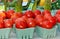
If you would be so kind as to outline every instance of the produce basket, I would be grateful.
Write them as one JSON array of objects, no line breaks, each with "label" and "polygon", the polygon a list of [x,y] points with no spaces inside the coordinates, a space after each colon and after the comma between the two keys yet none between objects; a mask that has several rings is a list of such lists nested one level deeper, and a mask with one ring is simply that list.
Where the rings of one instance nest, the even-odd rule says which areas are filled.
[{"label": "produce basket", "polygon": [[57,23],[58,27],[58,31],[60,31],[60,23]]},{"label": "produce basket", "polygon": [[38,26],[37,25],[36,30],[37,35],[44,39],[54,38],[56,36],[57,26],[53,27],[55,28],[49,29],[42,28]]},{"label": "produce basket", "polygon": [[16,33],[15,24],[14,24],[12,29],[14,33]]},{"label": "produce basket", "polygon": [[32,39],[33,38],[34,28],[28,28],[26,29],[16,29],[16,34],[18,39]]},{"label": "produce basket", "polygon": [[10,31],[11,33],[11,28],[6,28],[4,29],[0,29],[0,39],[9,39]]}]

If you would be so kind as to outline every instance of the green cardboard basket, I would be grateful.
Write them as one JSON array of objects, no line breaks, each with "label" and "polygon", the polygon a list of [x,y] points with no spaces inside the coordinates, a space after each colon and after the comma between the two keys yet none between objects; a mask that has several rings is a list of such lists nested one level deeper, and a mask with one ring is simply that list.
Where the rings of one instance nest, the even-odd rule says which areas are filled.
[{"label": "green cardboard basket", "polygon": [[36,27],[36,31],[37,35],[41,37],[42,38],[46,39],[50,38],[54,38],[56,36],[57,26],[57,24],[54,28],[50,29],[48,29],[42,28],[38,26]]},{"label": "green cardboard basket", "polygon": [[57,23],[58,29],[59,32],[60,30],[60,23]]},{"label": "green cardboard basket", "polygon": [[18,39],[32,39],[33,38],[34,28],[28,28],[26,29],[16,29],[16,34]]},{"label": "green cardboard basket", "polygon": [[0,39],[9,39],[10,31],[11,33],[11,28],[3,28],[5,29],[0,29]]},{"label": "green cardboard basket", "polygon": [[15,24],[14,24],[12,29],[14,33],[16,33]]}]

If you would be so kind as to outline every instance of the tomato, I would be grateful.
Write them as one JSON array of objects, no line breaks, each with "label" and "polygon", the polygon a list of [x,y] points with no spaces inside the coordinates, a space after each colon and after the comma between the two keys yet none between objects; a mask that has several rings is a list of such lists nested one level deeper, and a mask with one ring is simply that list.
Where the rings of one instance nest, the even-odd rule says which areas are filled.
[{"label": "tomato", "polygon": [[17,29],[25,29],[27,25],[27,23],[23,21],[17,20],[15,24]]},{"label": "tomato", "polygon": [[22,13],[14,13],[11,17],[11,18],[13,22],[14,23],[16,22],[14,21],[18,18],[22,17]]},{"label": "tomato", "polygon": [[41,11],[39,10],[35,10],[34,12],[35,18],[37,15],[41,15]]},{"label": "tomato", "polygon": [[36,23],[34,19],[32,18],[28,18],[27,21],[28,28],[35,27],[36,25]]},{"label": "tomato", "polygon": [[15,13],[14,10],[8,10],[6,13],[7,18],[11,18],[11,16]]},{"label": "tomato", "polygon": [[37,15],[35,19],[36,20],[36,24],[40,26],[41,26],[43,21],[44,21],[44,17],[41,15]]},{"label": "tomato", "polygon": [[1,16],[4,20],[6,18],[6,14],[4,12],[0,12],[0,18]]},{"label": "tomato", "polygon": [[0,29],[3,29],[4,28],[4,24],[2,23],[0,23]]},{"label": "tomato", "polygon": [[51,17],[50,19],[49,17],[49,21],[54,25],[52,26],[56,25],[56,21],[57,22],[55,17]]},{"label": "tomato", "polygon": [[52,23],[47,20],[45,20],[44,22],[43,20],[42,28],[50,29],[54,27],[53,26]]},{"label": "tomato", "polygon": [[11,19],[5,19],[4,22],[4,27],[7,28],[12,28],[13,27],[13,23]]},{"label": "tomato", "polygon": [[24,15],[22,13],[18,12],[16,12],[16,14],[18,17],[22,17]]},{"label": "tomato", "polygon": [[28,17],[24,15],[24,16],[21,17],[26,21],[27,21]]},{"label": "tomato", "polygon": [[55,16],[57,20],[57,22],[59,22],[60,24],[60,10],[58,10],[55,15]]},{"label": "tomato", "polygon": [[15,21],[15,23],[19,21],[22,21],[27,22],[22,18],[17,18]]},{"label": "tomato", "polygon": [[11,18],[13,22],[14,24],[15,22],[15,20],[19,17],[14,13],[11,17]]},{"label": "tomato", "polygon": [[3,19],[4,18],[0,17],[0,29],[4,28],[4,24]]},{"label": "tomato", "polygon": [[50,15],[51,15],[51,12],[48,10],[44,10],[42,13],[42,15],[47,15],[45,14]]},{"label": "tomato", "polygon": [[45,14],[44,17],[44,19],[48,19],[52,17],[51,15]]},{"label": "tomato", "polygon": [[32,11],[26,11],[24,15],[25,15],[29,18],[34,18],[34,15]]}]

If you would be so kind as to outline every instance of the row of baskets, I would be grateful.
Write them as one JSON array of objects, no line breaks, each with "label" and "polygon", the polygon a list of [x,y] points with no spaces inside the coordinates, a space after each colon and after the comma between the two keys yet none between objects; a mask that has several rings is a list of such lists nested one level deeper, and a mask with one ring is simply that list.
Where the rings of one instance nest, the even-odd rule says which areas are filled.
[{"label": "row of baskets", "polygon": [[[56,26],[51,29],[46,29],[38,26],[34,28],[21,29],[19,29],[15,28],[15,24],[13,28],[8,28],[0,29],[0,39],[9,39],[9,36],[12,30],[16,33],[17,39],[32,39],[33,37],[34,32],[36,32],[37,35],[44,39],[47,39],[56,37],[57,31],[58,29],[60,32],[60,24],[59,23],[55,25]],[[52,15],[54,15],[56,11],[52,11]]]},{"label": "row of baskets", "polygon": [[38,26],[35,28],[31,28],[23,29],[19,29],[15,28],[15,27],[11,29],[12,28],[0,29],[0,39],[9,39],[9,36],[12,30],[14,30],[15,34],[16,32],[17,39],[32,39],[35,31],[37,35],[43,39],[47,39],[56,37],[57,31],[58,29],[60,32],[60,24],[57,24],[54,28],[50,29],[48,29],[42,28]]}]

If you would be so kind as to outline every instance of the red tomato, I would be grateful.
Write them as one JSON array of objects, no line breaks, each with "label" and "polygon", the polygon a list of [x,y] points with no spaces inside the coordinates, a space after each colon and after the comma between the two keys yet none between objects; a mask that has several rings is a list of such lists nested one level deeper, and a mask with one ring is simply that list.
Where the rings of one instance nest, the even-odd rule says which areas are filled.
[{"label": "red tomato", "polygon": [[4,24],[2,23],[0,23],[0,29],[4,28]]},{"label": "red tomato", "polygon": [[15,24],[16,24],[16,28],[21,29],[25,29],[27,25],[27,23],[23,21],[17,20]]},{"label": "red tomato", "polygon": [[15,23],[19,21],[22,21],[27,22],[22,18],[17,18],[15,21]]},{"label": "red tomato", "polygon": [[0,29],[4,28],[3,18],[1,16],[0,19]]},{"label": "red tomato", "polygon": [[36,23],[34,19],[32,18],[28,18],[27,21],[28,28],[35,27],[36,25]]},{"label": "red tomato", "polygon": [[19,17],[22,17],[24,15],[22,13],[18,12],[15,14]]},{"label": "red tomato", "polygon": [[36,20],[36,24],[40,26],[41,26],[43,21],[44,21],[44,17],[41,15],[37,15],[35,19]]},{"label": "red tomato", "polygon": [[15,22],[15,21],[18,17],[15,12],[11,17],[11,18],[13,22],[14,24]]},{"label": "red tomato", "polygon": [[24,16],[21,17],[26,21],[27,21],[28,17],[24,15]]},{"label": "red tomato", "polygon": [[35,18],[37,15],[41,15],[41,11],[39,10],[35,10],[34,12]]},{"label": "red tomato", "polygon": [[57,22],[59,22],[60,24],[60,10],[58,10],[55,15],[55,16],[57,20]]},{"label": "red tomato", "polygon": [[48,19],[52,17],[51,15],[45,14],[44,17],[44,19]]},{"label": "red tomato", "polygon": [[52,17],[51,12],[47,10],[44,10],[42,13],[42,14],[44,17],[44,19],[50,19],[48,18]]},{"label": "red tomato", "polygon": [[29,18],[34,18],[34,15],[32,11],[26,11],[24,15],[25,15]]},{"label": "red tomato", "polygon": [[0,18],[1,16],[4,20],[6,18],[6,14],[4,12],[0,12]]},{"label": "red tomato", "polygon": [[22,17],[22,13],[14,13],[11,17],[11,18],[13,22],[14,23],[16,22],[14,21],[18,18]]},{"label": "red tomato", "polygon": [[0,23],[3,23],[3,19],[4,18],[0,17]]},{"label": "red tomato", "polygon": [[4,27],[7,28],[12,28],[13,27],[13,23],[11,19],[5,19],[4,22]]},{"label": "red tomato", "polygon": [[14,10],[10,10],[6,12],[7,19],[8,18],[12,18],[10,17],[14,14]]},{"label": "red tomato", "polygon": [[47,20],[43,21],[42,27],[48,29],[49,29],[53,28],[52,23]]},{"label": "red tomato", "polygon": [[42,15],[47,15],[45,14],[50,15],[51,15],[51,12],[48,10],[44,10],[42,13]]},{"label": "red tomato", "polygon": [[51,17],[50,19],[49,17],[49,21],[54,25],[52,26],[56,25],[56,18],[55,17]]}]

